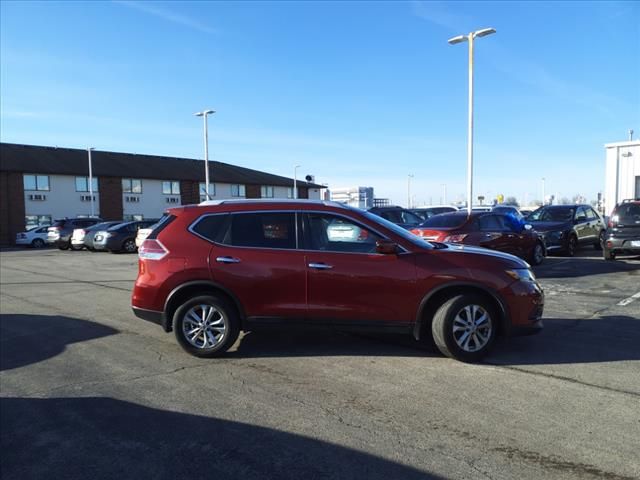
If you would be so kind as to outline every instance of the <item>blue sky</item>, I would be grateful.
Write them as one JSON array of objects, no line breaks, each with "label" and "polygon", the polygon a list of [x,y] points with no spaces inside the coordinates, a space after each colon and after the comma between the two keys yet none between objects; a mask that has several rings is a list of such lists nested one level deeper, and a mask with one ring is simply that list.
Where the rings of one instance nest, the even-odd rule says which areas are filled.
[{"label": "blue sky", "polygon": [[415,204],[438,203],[445,183],[450,201],[464,198],[466,176],[467,44],[448,46],[449,37],[484,27],[496,27],[497,34],[476,41],[475,164],[475,194],[498,195],[540,198],[541,177],[546,177],[546,192],[568,197],[580,193],[592,199],[604,184],[604,143],[625,140],[630,127],[640,135],[640,6],[631,2],[42,2],[0,2],[0,8],[0,138],[5,142],[50,145],[192,157],[202,157],[202,124],[192,113],[207,107],[218,111],[210,121],[210,154],[212,159],[291,176],[297,163],[301,174],[316,174],[316,181],[334,186],[371,185],[379,196],[406,204],[408,174],[413,174],[412,189]]}]

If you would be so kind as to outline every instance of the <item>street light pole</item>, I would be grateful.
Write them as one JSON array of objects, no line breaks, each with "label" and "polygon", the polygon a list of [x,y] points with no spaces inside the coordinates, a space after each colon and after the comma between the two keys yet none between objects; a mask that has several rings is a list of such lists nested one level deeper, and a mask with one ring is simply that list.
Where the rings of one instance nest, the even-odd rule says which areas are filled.
[{"label": "street light pole", "polygon": [[407,193],[407,197],[408,201],[407,204],[407,208],[411,208],[411,180],[414,176],[413,174],[409,174],[408,176]]},{"label": "street light pole", "polygon": [[443,200],[442,204],[445,205],[447,204],[446,195],[446,184],[442,184],[443,190]]},{"label": "street light pole", "polygon": [[467,35],[459,35],[448,40],[448,43],[453,45],[462,42],[467,41],[469,45],[468,56],[468,72],[469,76],[468,83],[468,134],[467,157],[467,208],[469,216],[472,210],[473,196],[473,79],[474,53],[474,39],[492,34],[497,31],[492,28],[487,28],[472,32]]},{"label": "street light pole", "polygon": [[293,194],[293,198],[296,199],[298,198],[297,185],[297,169],[301,167],[301,165],[296,165],[294,168],[294,179]]},{"label": "street light pole", "polygon": [[544,207],[545,203],[545,177],[542,177],[542,204]]},{"label": "street light pole", "polygon": [[205,190],[206,200],[210,200],[210,187],[209,189],[210,181],[209,170],[208,147],[208,127],[207,116],[216,112],[213,110],[205,110],[201,112],[197,112],[193,115],[203,117],[204,121],[204,146],[205,168]]},{"label": "street light pole", "polygon": [[95,211],[93,193],[93,189],[92,160],[92,156],[91,152],[95,149],[91,147],[87,149],[88,155],[89,177],[89,190],[91,210],[91,217],[95,217]]}]

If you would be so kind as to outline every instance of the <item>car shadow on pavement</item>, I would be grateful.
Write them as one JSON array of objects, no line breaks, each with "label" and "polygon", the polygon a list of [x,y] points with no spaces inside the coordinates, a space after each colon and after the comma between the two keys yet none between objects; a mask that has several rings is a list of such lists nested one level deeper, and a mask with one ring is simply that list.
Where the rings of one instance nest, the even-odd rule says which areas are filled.
[{"label": "car shadow on pavement", "polygon": [[0,371],[14,369],[42,361],[55,356],[64,351],[67,345],[119,333],[114,329],[94,322],[62,316],[50,315],[0,314]]},{"label": "car shadow on pavement", "polygon": [[536,336],[499,339],[490,355],[487,359],[487,363],[507,365],[575,364],[640,360],[640,318],[620,315],[578,320],[572,319],[544,319],[545,329]]},{"label": "car shadow on pavement", "polygon": [[333,356],[385,356],[410,357],[441,356],[427,345],[418,342],[409,334],[362,332],[352,332],[335,329],[312,328],[312,330],[284,329],[267,329],[249,332],[242,337],[232,350],[225,354],[225,358],[294,357]]},{"label": "car shadow on pavement", "polygon": [[630,261],[619,260],[613,261],[606,261],[600,256],[577,256],[575,257],[547,257],[542,265],[533,267],[534,272],[537,278],[563,278],[578,277],[601,274],[618,273],[623,273],[627,272],[638,276],[636,281],[640,284],[640,261],[640,257],[624,257],[625,260],[632,260]]},{"label": "car shadow on pavement", "polygon": [[[157,409],[110,398],[0,398],[0,416],[3,432],[0,443],[3,459],[2,477],[6,480],[34,478],[155,479],[237,479],[247,480],[319,478],[364,479],[436,479],[440,477],[364,452],[304,436],[270,428],[211,417]],[[319,432],[315,424],[312,431]]]}]

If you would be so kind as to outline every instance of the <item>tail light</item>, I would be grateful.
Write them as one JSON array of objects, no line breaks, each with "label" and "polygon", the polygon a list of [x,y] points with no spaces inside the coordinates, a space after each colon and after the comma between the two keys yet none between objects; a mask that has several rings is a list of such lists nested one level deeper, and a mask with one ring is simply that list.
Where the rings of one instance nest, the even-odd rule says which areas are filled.
[{"label": "tail light", "polygon": [[619,221],[619,215],[614,215],[609,219],[608,226],[611,228],[616,227]]},{"label": "tail light", "polygon": [[456,234],[458,235],[453,235],[447,236],[444,240],[445,243],[462,243],[465,238],[466,238],[467,234]]},{"label": "tail light", "polygon": [[420,229],[414,229],[410,230],[410,232],[418,236],[423,237],[424,235],[424,231]]},{"label": "tail light", "polygon": [[139,248],[138,253],[140,259],[145,260],[160,260],[166,256],[169,252],[159,240],[155,239],[146,239]]}]

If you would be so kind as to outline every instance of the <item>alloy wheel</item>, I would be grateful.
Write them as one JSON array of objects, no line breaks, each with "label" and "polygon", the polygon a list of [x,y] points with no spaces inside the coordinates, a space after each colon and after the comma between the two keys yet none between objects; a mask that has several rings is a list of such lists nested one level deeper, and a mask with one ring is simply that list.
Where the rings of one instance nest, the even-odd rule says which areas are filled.
[{"label": "alloy wheel", "polygon": [[222,311],[211,305],[201,304],[193,307],[185,314],[182,324],[182,332],[185,339],[193,346],[199,349],[209,349],[214,347],[220,343],[224,338],[227,331],[228,320]]},{"label": "alloy wheel", "polygon": [[453,321],[453,336],[456,343],[461,349],[467,352],[475,352],[485,347],[489,342],[491,338],[492,328],[492,320],[488,312],[482,306],[473,304],[464,307],[458,312]]}]

